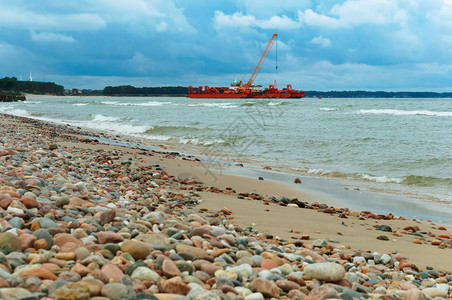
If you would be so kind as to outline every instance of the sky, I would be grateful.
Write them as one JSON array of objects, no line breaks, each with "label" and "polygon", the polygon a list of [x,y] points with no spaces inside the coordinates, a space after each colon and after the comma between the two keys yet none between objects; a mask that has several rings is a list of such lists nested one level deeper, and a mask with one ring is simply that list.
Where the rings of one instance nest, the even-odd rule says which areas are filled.
[{"label": "sky", "polygon": [[68,88],[101,89],[105,87],[129,84],[137,87],[202,85],[227,86],[236,79],[247,82],[274,31],[278,37],[254,83],[266,86],[277,80],[278,85],[291,84],[296,89],[325,91],[338,90],[433,91],[452,92],[452,0],[347,0],[343,1],[273,0],[84,0],[71,1],[51,0],[0,0],[0,77],[8,76],[29,81],[30,71],[34,81],[51,81]]}]

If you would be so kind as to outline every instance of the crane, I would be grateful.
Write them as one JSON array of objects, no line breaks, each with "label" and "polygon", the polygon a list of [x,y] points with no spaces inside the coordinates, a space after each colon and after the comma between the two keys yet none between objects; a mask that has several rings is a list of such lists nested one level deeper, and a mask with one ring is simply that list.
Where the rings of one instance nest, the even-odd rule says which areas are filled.
[{"label": "crane", "polygon": [[260,59],[251,76],[248,81],[245,85],[243,85],[244,88],[248,88],[252,85],[262,66],[278,35],[277,33],[274,33],[271,38],[266,47]]}]

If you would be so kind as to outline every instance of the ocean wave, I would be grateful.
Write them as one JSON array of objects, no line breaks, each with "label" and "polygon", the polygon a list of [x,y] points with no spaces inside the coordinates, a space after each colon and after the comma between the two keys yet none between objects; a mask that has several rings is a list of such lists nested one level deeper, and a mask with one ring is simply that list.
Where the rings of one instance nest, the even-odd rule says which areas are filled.
[{"label": "ocean wave", "polygon": [[78,106],[86,106],[89,104],[87,103],[75,103],[71,105]]},{"label": "ocean wave", "polygon": [[322,169],[308,169],[307,172],[308,174],[319,175],[326,175],[331,174],[331,171],[326,170]]},{"label": "ocean wave", "polygon": [[238,105],[234,105],[234,103],[196,103],[192,104],[188,104],[189,107],[210,107],[223,108],[227,109],[230,108],[234,108],[238,107]]},{"label": "ocean wave", "polygon": [[126,102],[108,101],[102,101],[101,103],[106,105],[123,106],[161,106],[165,105],[174,104],[171,102],[161,102],[157,101],[143,102]]},{"label": "ocean wave", "polygon": [[179,138],[179,143],[183,144],[187,144],[200,145],[208,146],[216,144],[221,144],[225,143],[225,141],[221,139],[206,140],[198,138]]},{"label": "ocean wave", "polygon": [[78,126],[104,131],[115,132],[119,134],[132,135],[142,134],[148,130],[147,126],[128,124],[117,123],[107,122],[99,122],[94,120],[87,122],[78,122]]},{"label": "ocean wave", "polygon": [[429,116],[448,117],[452,117],[452,112],[441,112],[437,111],[419,110],[409,111],[405,110],[389,109],[373,109],[369,110],[361,110],[357,113],[362,114],[373,114],[380,115],[384,114],[389,115],[406,115],[404,116],[413,115],[422,115]]},{"label": "ocean wave", "polygon": [[6,108],[2,111],[4,112],[11,115],[21,116],[26,117],[26,116],[30,116],[29,112],[23,109],[16,109],[12,107],[3,107]]},{"label": "ocean wave", "polygon": [[286,105],[290,104],[290,102],[282,101],[273,101],[264,100],[260,101],[247,101],[241,104],[240,106],[242,107],[261,106],[277,106]]},{"label": "ocean wave", "polygon": [[171,140],[171,136],[161,135],[146,135],[145,138],[148,139],[154,140],[165,141]]},{"label": "ocean wave", "polygon": [[145,134],[164,134],[181,133],[188,134],[200,131],[201,130],[195,127],[185,126],[151,126],[146,130]]},{"label": "ocean wave", "polygon": [[45,113],[35,112],[31,112],[30,111],[29,116],[34,117],[40,117],[48,115]]},{"label": "ocean wave", "polygon": [[371,181],[381,183],[400,183],[404,180],[401,178],[386,176],[376,176],[364,173],[361,174],[362,179],[369,181]]},{"label": "ocean wave", "polygon": [[452,186],[452,178],[441,178],[429,176],[410,175],[405,177],[401,183],[401,184],[409,186],[429,187],[433,187],[439,185],[448,186]]},{"label": "ocean wave", "polygon": [[120,118],[119,117],[115,117],[107,116],[100,114],[96,114],[93,119],[92,121],[95,122],[112,122],[120,120]]},{"label": "ocean wave", "polygon": [[321,111],[336,111],[340,109],[337,108],[322,107],[318,109]]}]

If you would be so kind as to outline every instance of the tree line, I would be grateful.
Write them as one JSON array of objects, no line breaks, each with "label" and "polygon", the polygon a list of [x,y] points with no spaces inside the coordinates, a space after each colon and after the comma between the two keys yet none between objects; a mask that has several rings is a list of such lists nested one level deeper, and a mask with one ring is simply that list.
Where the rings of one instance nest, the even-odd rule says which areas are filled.
[{"label": "tree line", "polygon": [[169,87],[145,87],[139,88],[129,85],[123,85],[119,86],[108,86],[103,89],[102,94],[106,96],[152,96],[163,95],[182,96],[186,96],[188,93],[188,87],[174,86],[176,87],[167,86]]},{"label": "tree line", "polygon": [[5,77],[0,80],[0,91],[4,91],[12,93],[20,93],[43,94],[60,95],[64,95],[65,93],[64,87],[56,84],[52,82],[26,81],[20,81],[15,77]]}]

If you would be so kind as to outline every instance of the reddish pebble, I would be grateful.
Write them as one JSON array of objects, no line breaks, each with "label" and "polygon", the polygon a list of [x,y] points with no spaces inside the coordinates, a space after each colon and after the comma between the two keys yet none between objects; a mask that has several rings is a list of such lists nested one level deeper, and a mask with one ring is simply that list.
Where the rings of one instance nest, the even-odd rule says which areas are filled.
[{"label": "reddish pebble", "polygon": [[50,271],[44,268],[40,267],[36,267],[25,271],[23,274],[23,276],[33,277],[37,277],[41,279],[45,279],[56,280],[58,279],[58,277]]},{"label": "reddish pebble", "polygon": [[38,202],[35,198],[29,197],[25,197],[19,200],[27,209],[35,208],[37,208],[39,207],[39,203]]},{"label": "reddish pebble", "polygon": [[268,270],[275,268],[279,267],[278,266],[273,260],[269,259],[264,259],[261,263],[261,267]]}]

